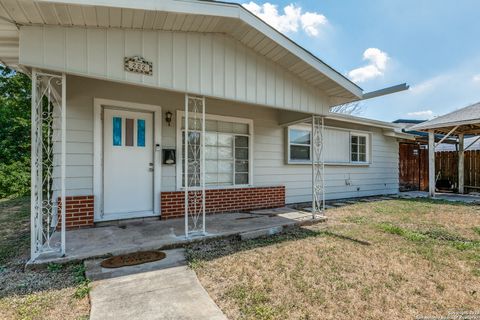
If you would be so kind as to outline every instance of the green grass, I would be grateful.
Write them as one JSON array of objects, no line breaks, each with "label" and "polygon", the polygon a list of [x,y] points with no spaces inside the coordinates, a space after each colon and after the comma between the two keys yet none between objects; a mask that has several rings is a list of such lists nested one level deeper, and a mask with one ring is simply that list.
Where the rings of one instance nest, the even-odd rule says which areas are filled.
[{"label": "green grass", "polygon": [[459,250],[467,250],[475,248],[480,246],[480,241],[464,238],[458,235],[452,233],[444,229],[436,227],[431,229],[423,230],[415,230],[403,227],[398,226],[391,223],[382,223],[377,226],[385,232],[396,235],[398,235],[408,240],[416,242],[435,241],[439,244],[448,244]]},{"label": "green grass", "polygon": [[0,267],[5,267],[5,265],[22,256],[28,253],[30,242],[30,232],[29,227],[30,211],[29,198],[18,198],[16,199],[0,199]]},{"label": "green grass", "polygon": [[89,302],[87,296],[90,289],[89,281],[85,277],[85,270],[83,264],[62,264],[50,263],[45,268],[31,269],[24,270],[24,266],[29,257],[30,233],[29,221],[30,215],[29,198],[1,199],[0,202],[0,319],[88,319],[89,309]]},{"label": "green grass", "polygon": [[472,228],[474,232],[478,234],[480,237],[480,226],[476,226],[478,227],[474,227]]},{"label": "green grass", "polygon": [[85,276],[85,268],[83,264],[79,264],[74,267],[73,272],[75,279],[76,284],[76,288],[73,296],[78,299],[82,299],[88,295],[90,291],[91,287],[90,286],[90,282]]}]

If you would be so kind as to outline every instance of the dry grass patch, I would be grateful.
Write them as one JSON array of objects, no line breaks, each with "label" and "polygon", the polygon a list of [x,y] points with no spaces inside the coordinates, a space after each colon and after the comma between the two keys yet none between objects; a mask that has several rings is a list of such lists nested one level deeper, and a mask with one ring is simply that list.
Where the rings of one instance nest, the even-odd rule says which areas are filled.
[{"label": "dry grass patch", "polygon": [[232,239],[191,246],[188,251],[188,257],[203,285],[229,318],[238,319],[411,319],[417,316],[445,315],[453,309],[477,310],[480,299],[480,235],[474,229],[480,226],[480,208],[472,206],[433,202],[425,200],[396,200],[371,203],[363,203],[328,211],[330,222],[306,228],[296,229],[275,237],[243,242]]},{"label": "dry grass patch", "polygon": [[28,258],[30,241],[29,236],[29,202],[27,198],[10,200],[0,200],[0,319],[87,319],[89,314],[88,283],[85,278],[83,264],[60,265],[52,264],[45,268],[34,270],[25,270],[24,266]]}]

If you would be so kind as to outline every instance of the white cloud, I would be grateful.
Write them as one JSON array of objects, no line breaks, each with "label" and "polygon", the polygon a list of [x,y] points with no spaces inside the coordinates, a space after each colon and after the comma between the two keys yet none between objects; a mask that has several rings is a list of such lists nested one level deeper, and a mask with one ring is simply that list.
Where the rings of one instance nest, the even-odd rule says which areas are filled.
[{"label": "white cloud", "polygon": [[427,94],[450,80],[450,76],[445,74],[444,75],[436,76],[426,80],[416,85],[412,86],[412,88],[410,89],[412,93],[417,95],[422,94]]},{"label": "white cloud", "polygon": [[383,75],[386,69],[389,58],[387,53],[382,51],[377,48],[369,48],[364,51],[363,56],[363,60],[369,61],[369,64],[363,67],[357,68],[352,70],[347,74],[350,79],[354,82],[363,82]]},{"label": "white cloud", "polygon": [[327,19],[324,15],[314,12],[308,12],[302,13],[302,8],[293,4],[289,4],[283,8],[283,14],[279,13],[276,5],[267,2],[261,5],[260,5],[252,1],[251,2],[243,4],[244,7],[253,13],[276,29],[281,32],[297,32],[301,27],[308,36],[318,36],[320,32],[320,28],[328,23]]},{"label": "white cloud", "polygon": [[475,82],[480,82],[480,74],[476,74],[478,75],[474,75],[472,78],[472,81]]},{"label": "white cloud", "polygon": [[432,110],[424,110],[422,111],[410,112],[406,114],[411,117],[416,117],[424,119],[432,119],[434,114]]},{"label": "white cloud", "polygon": [[328,21],[327,20],[325,16],[317,13],[307,12],[305,14],[301,15],[301,20],[302,26],[304,30],[308,35],[312,36],[316,36],[319,34],[319,30],[322,25],[326,25]]}]

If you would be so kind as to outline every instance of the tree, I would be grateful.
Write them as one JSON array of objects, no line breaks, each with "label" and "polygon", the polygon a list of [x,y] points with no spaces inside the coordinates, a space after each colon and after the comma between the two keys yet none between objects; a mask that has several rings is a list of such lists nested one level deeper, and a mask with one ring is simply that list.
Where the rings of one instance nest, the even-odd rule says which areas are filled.
[{"label": "tree", "polygon": [[22,73],[18,73],[4,66],[0,65],[0,198],[11,196],[17,196],[26,194],[29,190],[30,156],[30,120],[31,106],[30,102],[31,92],[31,83],[28,77]]},{"label": "tree", "polygon": [[332,108],[331,107],[331,112],[338,113],[353,115],[359,115],[363,113],[364,106],[359,102],[351,102],[353,103],[348,103],[341,105],[336,106]]}]

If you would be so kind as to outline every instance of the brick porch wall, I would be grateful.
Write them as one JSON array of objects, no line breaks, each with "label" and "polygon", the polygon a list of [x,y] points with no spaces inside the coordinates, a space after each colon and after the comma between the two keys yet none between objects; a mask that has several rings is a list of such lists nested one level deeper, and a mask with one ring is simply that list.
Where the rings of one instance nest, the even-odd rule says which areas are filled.
[{"label": "brick porch wall", "polygon": [[[86,227],[92,227],[94,224],[94,196],[66,196],[66,229],[76,229]],[[60,198],[58,202],[59,204],[59,222],[57,226],[57,230],[61,228],[61,202]]]},{"label": "brick porch wall", "polygon": [[[274,187],[261,187],[241,188],[219,189],[212,189],[206,190],[206,213],[210,214],[215,213],[223,213],[282,207],[285,205],[285,186],[276,186]],[[173,192],[161,192],[161,219],[168,219],[180,217],[184,217],[184,191],[175,191]]]}]

